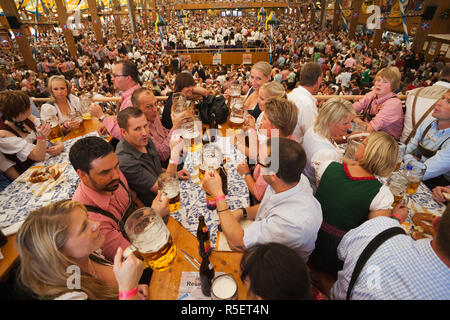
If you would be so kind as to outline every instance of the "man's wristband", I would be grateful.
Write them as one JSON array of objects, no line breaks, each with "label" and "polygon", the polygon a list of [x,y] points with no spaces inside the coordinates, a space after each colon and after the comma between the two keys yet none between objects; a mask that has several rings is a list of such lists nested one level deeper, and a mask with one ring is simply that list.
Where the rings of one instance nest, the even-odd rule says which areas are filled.
[{"label": "man's wristband", "polygon": [[403,223],[403,221],[400,216],[394,213],[392,213],[391,216],[391,218],[398,220],[400,223]]},{"label": "man's wristband", "polygon": [[138,287],[135,288],[128,291],[119,291],[119,300],[125,300],[133,297],[137,295],[138,291]]},{"label": "man's wristband", "polygon": [[39,136],[35,139],[40,140],[41,140],[45,141],[47,139],[45,137],[41,137]]},{"label": "man's wristband", "polygon": [[170,159],[169,161],[169,165],[170,164],[178,165],[178,160],[174,160]]},{"label": "man's wristband", "polygon": [[104,114],[98,118],[100,122],[103,122],[104,118],[105,120],[106,115]]}]

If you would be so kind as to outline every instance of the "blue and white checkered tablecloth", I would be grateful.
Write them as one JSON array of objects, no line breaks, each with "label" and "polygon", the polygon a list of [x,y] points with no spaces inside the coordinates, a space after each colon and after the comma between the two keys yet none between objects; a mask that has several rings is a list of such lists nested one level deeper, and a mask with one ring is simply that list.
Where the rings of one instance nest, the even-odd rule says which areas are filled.
[{"label": "blue and white checkered tablecloth", "polygon": [[35,163],[33,166],[50,166],[56,164],[68,163],[63,172],[65,176],[64,181],[56,185],[54,189],[39,196],[33,194],[29,185],[24,182],[18,182],[25,176],[30,172],[25,172],[0,193],[0,228],[4,229],[16,223],[24,221],[30,212],[43,206],[59,200],[70,199],[74,193],[79,182],[79,178],[69,161],[69,152],[72,145],[78,140],[87,136],[99,136],[97,132],[93,132],[64,142],[65,147],[62,153],[57,156],[48,159],[44,161]]},{"label": "blue and white checkered tablecloth", "polygon": [[[184,167],[189,171],[191,178],[185,181],[181,181],[180,186],[181,205],[180,210],[170,215],[179,222],[191,233],[195,236],[197,231],[199,215],[203,215],[210,232],[211,247],[215,249],[219,222],[219,218],[216,210],[209,210],[206,206],[206,196],[205,192],[201,187],[200,181],[197,176],[201,157],[201,150],[195,152],[187,154]],[[217,143],[227,161],[226,164],[228,184],[228,193],[226,197],[227,203],[231,209],[235,209],[249,206],[250,201],[248,189],[245,182],[236,171],[237,165],[245,159],[244,155],[235,149],[231,144],[229,138],[219,137]]]}]

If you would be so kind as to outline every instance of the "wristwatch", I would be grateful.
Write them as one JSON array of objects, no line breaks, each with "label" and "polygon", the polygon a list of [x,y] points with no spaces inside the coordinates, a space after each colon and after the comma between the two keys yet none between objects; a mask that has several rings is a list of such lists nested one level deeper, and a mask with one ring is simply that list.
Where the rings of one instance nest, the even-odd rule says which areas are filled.
[{"label": "wristwatch", "polygon": [[243,217],[244,219],[247,218],[247,212],[245,208],[243,207],[239,208],[242,210],[243,210]]},{"label": "wristwatch", "polygon": [[104,113],[99,119],[100,122],[102,122],[106,116]]}]

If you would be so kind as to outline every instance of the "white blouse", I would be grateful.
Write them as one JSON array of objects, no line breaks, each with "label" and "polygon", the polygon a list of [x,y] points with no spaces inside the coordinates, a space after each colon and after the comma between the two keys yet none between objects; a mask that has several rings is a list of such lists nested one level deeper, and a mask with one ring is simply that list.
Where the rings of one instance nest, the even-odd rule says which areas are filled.
[{"label": "white blouse", "polygon": [[[63,122],[69,120],[69,119],[62,114],[59,108],[59,107],[55,104],[46,103],[42,105],[41,110],[40,116],[42,120],[48,121],[48,119],[52,116],[57,116],[58,120]],[[67,99],[68,103],[70,107],[70,111],[77,111],[81,113],[82,113],[80,99],[74,95],[70,94]]]},{"label": "white blouse", "polygon": [[338,162],[342,162],[343,152],[337,145],[332,143],[326,138],[318,134],[314,131],[314,127],[310,127],[306,132],[303,139],[303,147],[305,151],[307,159],[306,165],[303,173],[307,176],[314,191],[314,194],[317,189],[316,174],[317,168],[325,161],[330,160]]}]

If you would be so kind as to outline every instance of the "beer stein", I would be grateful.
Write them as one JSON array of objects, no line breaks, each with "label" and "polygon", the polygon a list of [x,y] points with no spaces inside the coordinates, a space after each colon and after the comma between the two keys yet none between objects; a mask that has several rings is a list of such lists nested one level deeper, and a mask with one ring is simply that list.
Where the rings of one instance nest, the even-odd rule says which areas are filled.
[{"label": "beer stein", "polygon": [[231,107],[231,112],[230,116],[229,123],[230,128],[235,129],[240,129],[243,127],[245,118],[246,112],[244,105],[244,99],[240,97],[234,99],[232,99],[230,107]]},{"label": "beer stein", "polygon": [[362,140],[366,137],[370,135],[367,131],[368,127],[366,123],[353,121],[352,124],[352,128],[350,132],[347,132],[349,135],[348,139],[357,139]]},{"label": "beer stein", "polygon": [[[202,182],[205,174],[209,171],[214,171],[219,169],[223,161],[223,156],[221,151],[217,145],[210,143],[202,147],[202,162],[199,169],[199,178]],[[213,197],[206,192],[206,201],[208,209],[213,210],[216,208],[216,205]]]},{"label": "beer stein", "polygon": [[51,115],[46,121],[50,124],[51,130],[49,136],[48,134],[48,139],[50,143],[54,145],[63,140],[64,135],[63,132],[60,122],[57,116],[55,115]]},{"label": "beer stein", "polygon": [[403,174],[396,172],[394,172],[390,177],[387,182],[387,184],[390,190],[394,197],[394,201],[391,207],[395,207],[403,198],[405,194],[407,189],[408,183],[409,182]]},{"label": "beer stein", "polygon": [[169,198],[169,210],[171,214],[178,211],[181,205],[180,196],[180,187],[178,178],[175,173],[163,172],[158,179],[158,187],[162,194],[162,198]]},{"label": "beer stein", "polygon": [[231,84],[229,88],[229,93],[231,100],[232,100],[241,96],[241,85],[237,82],[235,82]]},{"label": "beer stein", "polygon": [[172,98],[172,109],[171,109],[175,114],[179,114],[187,110],[188,109],[187,104],[187,99],[185,94],[181,92],[175,92],[177,93],[173,93]]},{"label": "beer stein", "polygon": [[74,129],[73,128],[74,133],[82,133],[84,130],[84,125],[82,116],[80,112],[73,110],[75,111],[70,111],[69,116],[69,120],[70,118],[71,125]]},{"label": "beer stein", "polygon": [[92,118],[90,112],[90,105],[92,104],[92,100],[90,96],[86,95],[82,96],[80,98],[81,111],[83,120],[89,120]]},{"label": "beer stein", "polygon": [[159,214],[153,208],[145,207],[134,211],[128,218],[125,223],[124,228],[130,242],[131,246],[124,251],[124,256],[128,256],[132,252],[136,252],[136,256],[141,257],[144,261],[144,263],[154,270],[160,271],[168,268],[175,259],[177,253],[177,249],[172,239],[170,232]]},{"label": "beer stein", "polygon": [[194,152],[199,151],[201,146],[201,142],[202,122],[198,116],[190,116],[181,120],[181,125],[183,140],[185,148],[188,152]]},{"label": "beer stein", "polygon": [[398,171],[400,169],[403,159],[404,156],[406,151],[406,145],[404,143],[398,142],[398,152],[397,163],[396,167],[394,171]]},{"label": "beer stein", "polygon": [[362,141],[358,139],[349,139],[347,145],[344,155],[344,158],[349,158],[347,159],[355,160],[354,155],[355,157],[355,153],[358,148],[362,143]]},{"label": "beer stein", "polygon": [[425,164],[417,160],[410,160],[406,165],[405,175],[409,182],[408,185],[406,193],[409,194],[414,194],[416,191],[418,187],[427,168]]},{"label": "beer stein", "polygon": [[237,300],[238,292],[238,288],[235,278],[230,274],[224,274],[214,278],[211,287],[211,294],[212,300]]}]

